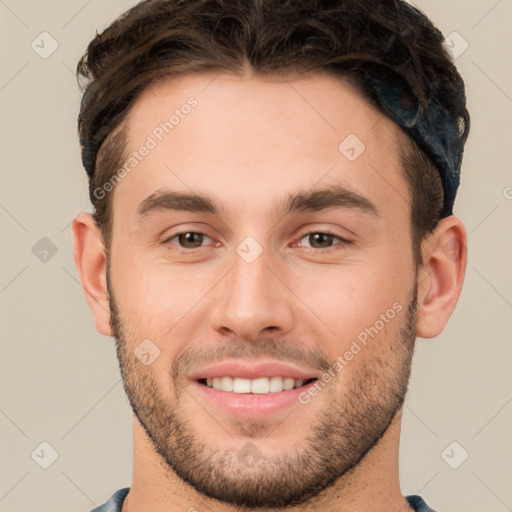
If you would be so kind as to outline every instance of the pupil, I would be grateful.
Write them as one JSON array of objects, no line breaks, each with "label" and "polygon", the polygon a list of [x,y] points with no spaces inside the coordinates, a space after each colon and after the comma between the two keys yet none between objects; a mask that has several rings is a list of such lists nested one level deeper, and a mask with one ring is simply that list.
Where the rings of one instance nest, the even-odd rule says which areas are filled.
[{"label": "pupil", "polygon": [[316,233],[312,235],[310,235],[310,242],[311,246],[316,247],[320,246],[321,247],[328,247],[332,242],[333,235],[331,235],[323,233]]},{"label": "pupil", "polygon": [[189,232],[189,233],[180,234],[179,239],[180,245],[185,246],[183,247],[189,248],[200,247],[202,242],[202,234],[198,233],[193,233]]}]

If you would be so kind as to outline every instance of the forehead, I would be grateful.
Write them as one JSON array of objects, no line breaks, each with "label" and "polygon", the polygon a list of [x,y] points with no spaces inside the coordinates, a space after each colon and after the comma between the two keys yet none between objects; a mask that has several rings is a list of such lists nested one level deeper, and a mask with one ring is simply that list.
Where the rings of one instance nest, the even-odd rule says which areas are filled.
[{"label": "forehead", "polygon": [[342,184],[374,199],[375,203],[407,212],[408,192],[400,168],[397,146],[402,134],[394,122],[383,116],[363,98],[352,85],[331,76],[319,75],[291,79],[284,77],[241,77],[225,73],[196,73],[162,79],[144,91],[132,108],[127,119],[126,154],[138,153],[136,165],[116,187],[114,199],[133,213],[145,198],[161,188],[200,193],[215,197],[225,208],[253,208],[256,203],[262,211],[285,192],[310,189],[318,184],[329,185]]}]

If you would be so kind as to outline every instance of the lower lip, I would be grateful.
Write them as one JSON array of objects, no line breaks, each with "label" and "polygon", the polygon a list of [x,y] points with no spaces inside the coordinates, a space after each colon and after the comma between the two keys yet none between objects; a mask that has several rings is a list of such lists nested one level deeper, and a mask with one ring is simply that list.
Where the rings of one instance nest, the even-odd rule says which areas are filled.
[{"label": "lower lip", "polygon": [[263,394],[248,394],[228,392],[212,388],[195,381],[191,383],[210,403],[224,411],[236,417],[253,419],[266,417],[279,412],[299,403],[299,394],[306,392],[318,381],[315,380],[303,386],[286,391]]}]

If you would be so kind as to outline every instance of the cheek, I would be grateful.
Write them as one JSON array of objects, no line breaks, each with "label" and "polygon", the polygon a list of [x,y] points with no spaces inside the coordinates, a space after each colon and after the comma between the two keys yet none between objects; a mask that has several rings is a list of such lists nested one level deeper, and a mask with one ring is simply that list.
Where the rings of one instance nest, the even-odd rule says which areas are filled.
[{"label": "cheek", "polygon": [[159,262],[150,262],[146,260],[134,258],[118,264],[114,284],[114,290],[123,321],[130,329],[134,336],[168,341],[187,323],[183,321],[193,312],[194,308],[208,292],[218,277],[216,271],[204,269],[199,266],[189,266],[179,267]]},{"label": "cheek", "polygon": [[375,264],[359,263],[332,269],[319,268],[316,272],[301,272],[301,279],[294,281],[298,284],[294,290],[304,303],[297,306],[308,310],[301,317],[313,327],[316,332],[322,335],[321,344],[333,358],[349,349],[352,341],[359,338],[364,340],[368,329],[374,334],[373,326],[377,325],[379,339],[391,338],[395,331],[397,312],[405,308],[406,297],[412,281],[407,272],[399,272],[391,266],[383,265],[383,260]]}]

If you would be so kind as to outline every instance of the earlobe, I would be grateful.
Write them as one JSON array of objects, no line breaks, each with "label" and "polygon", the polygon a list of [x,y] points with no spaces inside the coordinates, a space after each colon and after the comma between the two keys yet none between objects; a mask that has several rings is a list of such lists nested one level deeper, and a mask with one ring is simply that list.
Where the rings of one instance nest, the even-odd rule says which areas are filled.
[{"label": "earlobe", "polygon": [[444,329],[455,308],[461,292],[467,263],[467,235],[463,223],[453,215],[440,220],[436,230],[422,243],[423,265],[418,275],[418,312],[417,335],[423,338],[432,338],[439,335]]},{"label": "earlobe", "polygon": [[74,257],[87,302],[93,314],[97,331],[106,336],[113,336],[110,324],[110,314],[106,276],[106,250],[103,244],[101,234],[91,214],[83,213],[75,218],[72,224]]}]

